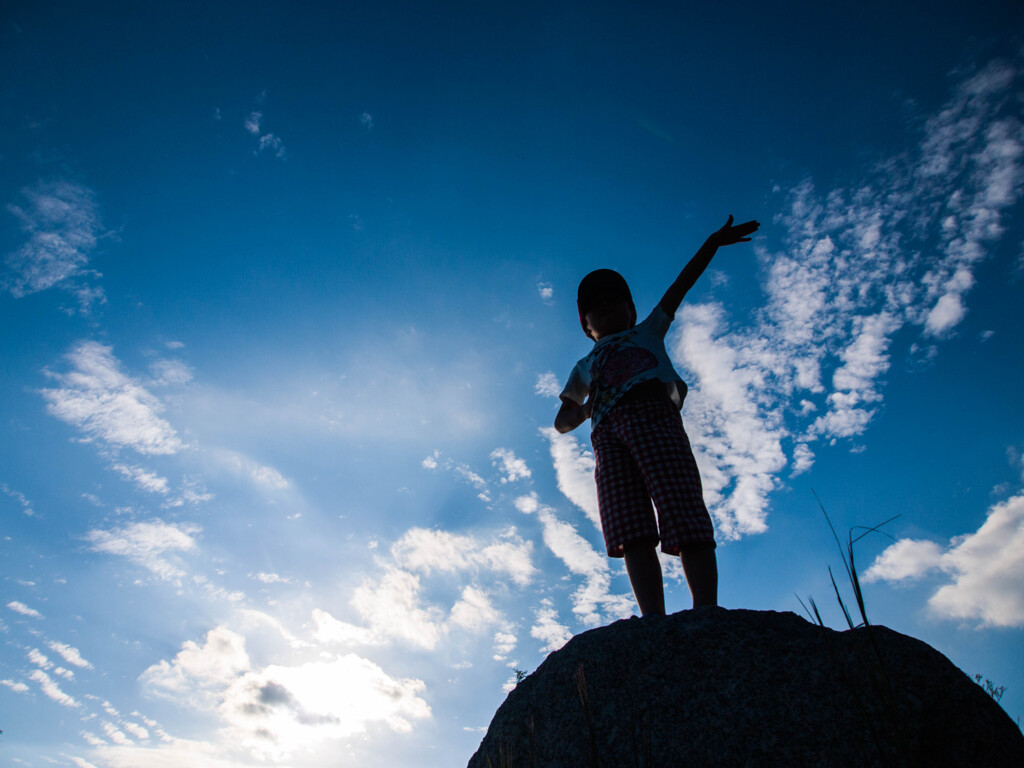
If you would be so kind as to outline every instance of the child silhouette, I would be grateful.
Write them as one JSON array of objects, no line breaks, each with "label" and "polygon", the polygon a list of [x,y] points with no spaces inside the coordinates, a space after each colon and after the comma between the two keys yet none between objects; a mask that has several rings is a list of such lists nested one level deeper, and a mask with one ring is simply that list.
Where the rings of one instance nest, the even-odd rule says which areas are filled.
[{"label": "child silhouette", "polygon": [[760,225],[755,220],[734,226],[731,214],[723,227],[711,235],[678,275],[649,316],[639,324],[629,286],[619,273],[604,268],[588,274],[579,284],[577,301],[581,328],[594,342],[593,350],[576,364],[560,396],[562,403],[553,426],[564,434],[591,418],[600,516],[608,556],[623,557],[634,594],[642,615],[665,615],[663,575],[657,553],[658,542],[666,554],[679,555],[695,607],[717,605],[718,574],[713,525],[703,499],[699,472],[679,413],[687,387],[671,365],[663,340],[682,300],[707,267],[719,247],[747,241]]}]

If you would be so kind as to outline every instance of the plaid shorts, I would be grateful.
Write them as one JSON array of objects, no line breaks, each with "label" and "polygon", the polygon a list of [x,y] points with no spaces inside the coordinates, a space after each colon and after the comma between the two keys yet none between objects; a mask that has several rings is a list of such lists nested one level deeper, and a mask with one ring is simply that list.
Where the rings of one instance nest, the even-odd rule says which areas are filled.
[{"label": "plaid shorts", "polygon": [[[614,407],[592,432],[591,439],[596,461],[595,478],[597,485],[600,514],[607,552],[610,557],[623,557],[626,545],[644,542],[661,543],[662,551],[670,555],[678,555],[682,546],[694,544],[714,545],[714,532],[712,522],[704,502],[699,472],[677,408],[668,399],[634,401]],[[652,500],[657,509],[656,521]]]}]

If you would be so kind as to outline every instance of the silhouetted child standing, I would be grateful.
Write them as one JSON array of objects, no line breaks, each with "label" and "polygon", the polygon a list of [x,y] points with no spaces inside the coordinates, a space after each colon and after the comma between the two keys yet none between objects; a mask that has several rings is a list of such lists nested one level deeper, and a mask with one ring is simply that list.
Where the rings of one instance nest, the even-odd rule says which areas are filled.
[{"label": "silhouetted child standing", "polygon": [[717,605],[718,573],[712,522],[703,500],[700,476],[679,412],[687,387],[670,364],[663,339],[683,298],[706,268],[719,247],[749,240],[760,224],[755,220],[734,226],[731,214],[723,227],[711,235],[678,276],[649,316],[640,325],[628,285],[619,273],[604,268],[587,274],[578,286],[578,311],[583,330],[595,343],[591,353],[577,363],[560,397],[562,402],[554,427],[561,433],[572,431],[588,418],[593,422],[591,440],[596,460],[595,472],[602,528],[609,557],[624,557],[627,573],[642,615],[665,615],[663,579],[656,548],[659,542],[665,554],[679,555],[695,607]]}]

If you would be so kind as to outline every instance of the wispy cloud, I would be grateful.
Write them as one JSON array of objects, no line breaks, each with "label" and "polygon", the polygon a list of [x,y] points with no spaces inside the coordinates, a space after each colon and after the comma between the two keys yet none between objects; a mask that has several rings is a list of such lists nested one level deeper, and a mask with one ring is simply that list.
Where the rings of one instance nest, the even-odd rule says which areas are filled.
[{"label": "wispy cloud", "polygon": [[36,610],[31,608],[20,601],[12,601],[6,604],[6,607],[15,613],[32,618],[40,619],[44,618],[42,614]]},{"label": "wispy cloud", "polygon": [[500,468],[502,474],[501,483],[506,484],[531,477],[531,472],[524,460],[517,457],[511,449],[499,448],[492,451],[491,456],[493,465]]},{"label": "wispy cloud", "polygon": [[217,464],[245,477],[259,490],[269,493],[278,493],[292,488],[292,483],[273,467],[265,465],[246,455],[236,451],[224,450],[212,450],[207,453]]},{"label": "wispy cloud", "polygon": [[35,513],[32,502],[21,492],[10,488],[5,482],[0,485],[0,491],[12,498],[20,505],[24,514],[28,516],[34,516]]},{"label": "wispy cloud", "polygon": [[136,484],[141,489],[148,492],[165,495],[169,492],[169,488],[167,479],[158,475],[154,472],[138,466],[131,466],[123,464],[114,464],[112,468],[119,473],[125,479]]},{"label": "wispy cloud", "polygon": [[29,674],[29,678],[38,684],[44,695],[61,705],[71,708],[79,708],[80,704],[77,700],[63,691],[54,680],[41,669],[36,669]]},{"label": "wispy cloud", "polygon": [[560,394],[562,390],[562,386],[554,373],[549,371],[539,375],[535,387],[535,393],[544,396],[557,398]]},{"label": "wispy cloud", "polygon": [[587,626],[598,626],[607,618],[625,618],[632,614],[633,601],[631,596],[610,594],[611,578],[609,560],[604,553],[597,550],[568,522],[558,519],[554,509],[540,503],[535,494],[517,498],[516,507],[525,514],[535,515],[541,523],[544,543],[563,563],[570,572],[585,579],[572,595],[573,612],[581,623]]},{"label": "wispy cloud", "polygon": [[199,526],[187,524],[177,525],[166,523],[160,520],[133,523],[120,529],[108,530],[95,529],[88,532],[85,537],[95,551],[125,557],[148,570],[161,579],[179,585],[186,573],[181,566],[172,561],[174,553],[187,552],[196,548],[195,535],[201,531]]},{"label": "wispy cloud", "polygon": [[83,658],[77,648],[57,641],[48,641],[47,644],[50,649],[57,653],[68,663],[80,668],[87,669],[92,669],[93,665]]},{"label": "wispy cloud", "polygon": [[252,134],[258,136],[261,130],[260,125],[262,118],[262,113],[259,111],[252,111],[244,122],[244,126],[247,131]]},{"label": "wispy cloud", "polygon": [[988,510],[986,520],[976,532],[954,538],[945,546],[929,540],[901,539],[883,551],[862,577],[868,582],[883,580],[893,582],[920,579],[937,572],[947,575],[951,581],[938,588],[928,601],[929,608],[937,616],[948,619],[977,620],[984,626],[1024,627],[1024,493],[995,505]]},{"label": "wispy cloud", "polygon": [[425,469],[434,470],[442,469],[451,472],[466,484],[476,489],[478,498],[486,503],[492,501],[489,485],[485,478],[475,471],[467,464],[442,457],[440,451],[436,450],[423,459],[421,464]]},{"label": "wispy cloud", "polygon": [[[282,139],[276,134],[263,131],[263,125],[264,115],[262,110],[254,110],[244,119],[243,128],[257,139],[257,148],[253,151],[257,156],[267,150],[279,159],[285,159],[288,155]],[[266,100],[266,90],[257,101],[262,105]]]},{"label": "wispy cloud", "polygon": [[191,368],[181,360],[171,359],[161,359],[153,362],[150,366],[152,377],[152,384],[156,386],[180,386],[186,384],[192,380],[194,374]]},{"label": "wispy cloud", "polygon": [[42,182],[22,190],[22,203],[8,205],[7,210],[16,217],[28,240],[7,257],[8,274],[4,276],[3,287],[17,298],[58,286],[78,296],[83,311],[87,311],[94,302],[105,302],[102,291],[90,281],[97,275],[86,270],[90,257],[104,231],[100,219],[94,193],[86,187],[71,181],[62,180],[54,182]]},{"label": "wispy cloud", "polygon": [[98,439],[114,447],[129,447],[142,454],[151,455],[176,453],[184,447],[172,426],[159,415],[163,408],[162,403],[139,382],[122,372],[120,363],[114,356],[110,347],[91,341],[81,341],[65,357],[71,368],[64,373],[47,371],[47,375],[58,383],[58,387],[40,390],[50,414],[76,427],[91,440]]}]

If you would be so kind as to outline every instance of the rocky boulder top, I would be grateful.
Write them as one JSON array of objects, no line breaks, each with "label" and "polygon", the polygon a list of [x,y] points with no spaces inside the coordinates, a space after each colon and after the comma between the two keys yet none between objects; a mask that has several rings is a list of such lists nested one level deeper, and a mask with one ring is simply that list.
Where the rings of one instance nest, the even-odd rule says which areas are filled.
[{"label": "rocky boulder top", "polygon": [[469,768],[512,768],[693,766],[703,768],[750,766],[911,767],[1024,766],[1024,735],[999,705],[942,654],[922,642],[879,626],[839,632],[811,624],[792,613],[705,608],[662,617],[633,618],[577,635],[516,687],[499,708]]}]

